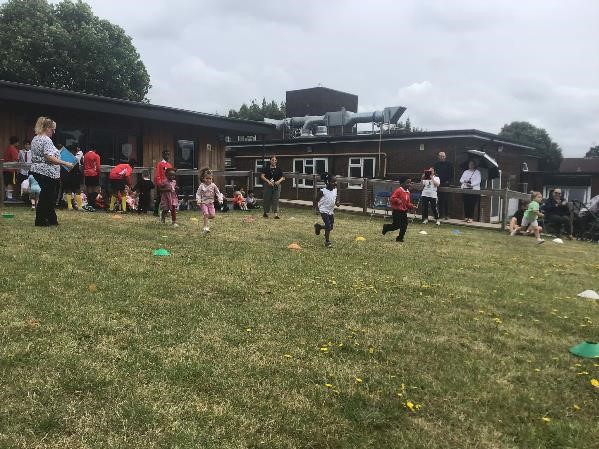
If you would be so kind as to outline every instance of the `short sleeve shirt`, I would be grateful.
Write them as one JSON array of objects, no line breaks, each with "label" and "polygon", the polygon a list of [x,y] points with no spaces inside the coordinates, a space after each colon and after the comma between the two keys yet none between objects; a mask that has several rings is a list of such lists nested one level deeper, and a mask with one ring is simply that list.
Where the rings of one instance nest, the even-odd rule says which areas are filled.
[{"label": "short sleeve shirt", "polygon": [[263,168],[262,172],[268,180],[277,181],[282,177],[283,177],[283,173],[282,171],[278,166],[274,168],[269,165],[268,165]]},{"label": "short sleeve shirt", "polygon": [[51,139],[46,135],[37,135],[32,139],[31,146],[31,164],[30,171],[42,175],[55,179],[60,179],[60,166],[51,164],[47,162],[44,156],[53,156],[60,159],[59,150],[54,145]]},{"label": "short sleeve shirt", "polygon": [[527,210],[525,211],[524,216],[528,221],[533,221],[537,218],[539,210],[539,205],[540,204],[535,201],[531,201],[528,206]]}]

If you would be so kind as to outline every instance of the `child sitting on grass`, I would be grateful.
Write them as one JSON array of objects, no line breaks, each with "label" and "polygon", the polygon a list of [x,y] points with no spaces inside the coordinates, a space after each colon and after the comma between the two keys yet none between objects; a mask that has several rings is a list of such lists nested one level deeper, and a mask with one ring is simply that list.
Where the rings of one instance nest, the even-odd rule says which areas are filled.
[{"label": "child sitting on grass", "polygon": [[196,193],[196,198],[197,204],[201,211],[202,212],[204,225],[203,232],[207,234],[210,230],[208,224],[208,219],[215,219],[215,209],[214,202],[218,200],[218,203],[223,204],[223,196],[216,185],[213,182],[213,175],[211,169],[205,168],[200,171],[200,181],[201,181]]},{"label": "child sitting on grass", "polygon": [[327,173],[323,173],[321,176],[321,180],[325,182],[325,188],[321,188],[320,191],[321,196],[318,202],[318,208],[324,223],[324,226],[318,223],[314,224],[315,234],[320,235],[321,230],[325,229],[325,247],[329,248],[333,246],[330,240],[330,232],[332,231],[334,224],[334,209],[340,205],[337,199],[337,184],[336,177]]},{"label": "child sitting on grass", "polygon": [[407,214],[409,210],[415,209],[415,207],[412,203],[409,188],[412,183],[411,178],[402,177],[400,180],[400,187],[393,192],[390,198],[390,202],[392,209],[392,213],[393,223],[383,225],[382,233],[384,236],[387,232],[399,229],[399,234],[396,238],[396,242],[403,242],[408,225],[408,219]]},{"label": "child sitting on grass", "polygon": [[236,210],[240,210],[247,211],[248,209],[246,203],[246,201],[241,192],[242,191],[236,191],[234,192],[233,201],[233,209]]},{"label": "child sitting on grass", "polygon": [[249,190],[246,199],[246,205],[248,209],[258,209],[259,207],[255,198],[252,190]]},{"label": "child sitting on grass", "polygon": [[539,192],[532,192],[531,196],[531,200],[523,216],[521,223],[521,227],[518,229],[514,229],[509,235],[514,236],[519,231],[526,230],[529,228],[533,231],[536,238],[537,243],[541,244],[545,242],[540,236],[540,231],[541,229],[538,223],[538,218],[543,217],[543,214],[539,211],[542,200],[542,194]]},{"label": "child sitting on grass", "polygon": [[161,223],[165,223],[166,216],[170,211],[172,224],[173,227],[178,227],[176,220],[176,215],[178,204],[178,199],[176,181],[176,170],[173,168],[167,168],[165,174],[166,178],[158,188],[161,196],[160,207],[160,219]]}]

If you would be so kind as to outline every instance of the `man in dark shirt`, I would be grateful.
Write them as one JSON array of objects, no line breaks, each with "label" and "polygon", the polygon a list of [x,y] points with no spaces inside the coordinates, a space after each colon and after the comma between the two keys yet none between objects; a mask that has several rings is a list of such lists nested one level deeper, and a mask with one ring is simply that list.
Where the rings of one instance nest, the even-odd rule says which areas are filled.
[{"label": "man in dark shirt", "polygon": [[[446,154],[442,151],[438,153],[438,159],[434,165],[436,175],[440,178],[440,187],[449,187],[453,179],[453,164],[446,160]],[[448,218],[449,193],[438,191],[438,209],[441,218],[446,219]]]},{"label": "man in dark shirt", "polygon": [[284,179],[282,170],[277,165],[277,160],[276,156],[272,156],[269,163],[265,165],[262,171],[261,178],[263,185],[263,204],[264,210],[263,217],[267,218],[271,208],[275,214],[275,219],[278,219],[279,210],[280,186]]}]

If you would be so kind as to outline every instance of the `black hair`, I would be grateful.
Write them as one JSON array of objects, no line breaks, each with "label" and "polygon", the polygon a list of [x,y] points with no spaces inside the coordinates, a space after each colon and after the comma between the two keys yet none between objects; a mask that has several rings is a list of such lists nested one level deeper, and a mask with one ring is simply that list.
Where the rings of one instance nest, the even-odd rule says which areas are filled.
[{"label": "black hair", "polygon": [[22,142],[25,144],[29,144],[32,142],[28,139],[26,139]]},{"label": "black hair", "polygon": [[404,176],[400,177],[399,180],[400,184],[404,184],[404,183],[411,178]]},{"label": "black hair", "polygon": [[94,141],[94,143],[90,143],[88,146],[88,147],[87,151],[91,151],[96,149],[97,147],[97,146]]},{"label": "black hair", "polygon": [[327,172],[323,172],[320,176],[320,179],[327,184],[331,181],[331,179],[335,177],[336,176]]},{"label": "black hair", "polygon": [[10,136],[9,140],[9,144],[12,145],[13,145],[20,142],[20,139],[16,136]]},{"label": "black hair", "polygon": [[172,167],[170,167],[165,170],[165,174],[169,172],[173,172],[176,173],[176,169]]},{"label": "black hair", "polygon": [[128,162],[131,167],[134,167],[137,163],[137,161],[135,159],[131,158]]}]

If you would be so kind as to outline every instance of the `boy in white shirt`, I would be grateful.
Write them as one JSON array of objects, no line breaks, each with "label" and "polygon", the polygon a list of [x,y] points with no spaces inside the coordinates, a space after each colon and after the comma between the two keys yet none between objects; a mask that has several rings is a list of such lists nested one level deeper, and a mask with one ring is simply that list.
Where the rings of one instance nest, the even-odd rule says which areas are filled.
[{"label": "boy in white shirt", "polygon": [[325,229],[325,247],[329,248],[333,245],[330,241],[330,232],[332,231],[334,224],[334,211],[335,207],[340,205],[337,199],[337,186],[336,177],[327,173],[323,173],[320,178],[326,183],[325,187],[320,189],[321,196],[318,202],[318,208],[324,223],[324,226],[318,223],[314,224],[315,234],[320,235],[321,230]]},{"label": "boy in white shirt", "polygon": [[422,210],[422,224],[428,224],[428,207],[430,203],[434,217],[436,221],[436,225],[440,226],[439,214],[437,206],[437,189],[440,184],[440,178],[436,176],[435,169],[432,167],[424,171],[422,178],[423,189],[421,194]]}]

